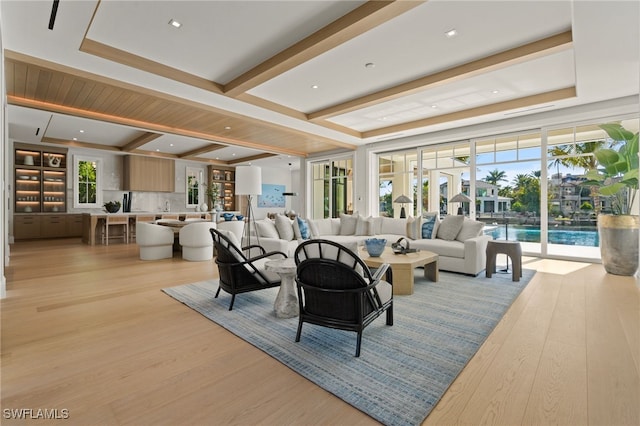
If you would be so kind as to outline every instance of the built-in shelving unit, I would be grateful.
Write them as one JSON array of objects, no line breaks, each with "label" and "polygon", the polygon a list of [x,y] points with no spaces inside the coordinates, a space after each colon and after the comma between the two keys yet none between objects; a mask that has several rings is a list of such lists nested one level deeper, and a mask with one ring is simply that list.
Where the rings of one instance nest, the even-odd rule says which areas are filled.
[{"label": "built-in shelving unit", "polygon": [[67,151],[15,143],[14,167],[15,173],[15,204],[15,213],[49,213],[66,212],[67,208],[66,190],[67,176]]},{"label": "built-in shelving unit", "polygon": [[235,169],[215,166],[209,166],[209,181],[211,185],[217,185],[219,189],[221,207],[225,211],[235,211],[237,206],[235,191]]}]

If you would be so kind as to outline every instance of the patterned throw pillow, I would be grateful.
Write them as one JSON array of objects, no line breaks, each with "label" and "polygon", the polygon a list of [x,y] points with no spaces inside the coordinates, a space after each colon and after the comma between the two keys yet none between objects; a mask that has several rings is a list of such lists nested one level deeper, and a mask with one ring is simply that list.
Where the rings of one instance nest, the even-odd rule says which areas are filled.
[{"label": "patterned throw pillow", "polygon": [[431,239],[434,228],[436,221],[437,216],[432,216],[428,218],[425,218],[421,228],[422,230],[422,238],[425,239]]},{"label": "patterned throw pillow", "polygon": [[297,227],[297,229],[299,233],[299,237],[302,239],[306,240],[310,238],[310,232],[309,225],[306,220],[301,219],[300,217],[296,217],[296,222],[293,227]]}]

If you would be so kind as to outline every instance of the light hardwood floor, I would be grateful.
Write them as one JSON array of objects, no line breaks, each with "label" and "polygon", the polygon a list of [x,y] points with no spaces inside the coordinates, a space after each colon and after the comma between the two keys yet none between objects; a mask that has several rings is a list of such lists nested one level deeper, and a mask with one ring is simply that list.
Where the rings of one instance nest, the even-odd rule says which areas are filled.
[{"label": "light hardwood floor", "polygon": [[[2,424],[26,424],[5,418],[5,409],[68,409],[70,424],[79,425],[229,425],[364,425],[376,422],[203,317],[160,292],[161,288],[212,278],[218,273],[212,262],[186,262],[178,258],[147,262],[139,261],[136,244],[86,247],[77,239],[20,242],[11,246],[11,262],[6,270],[8,297],[1,302],[2,338],[1,356]],[[640,425],[640,315],[639,284],[637,278],[610,276],[598,265],[527,258],[525,264],[539,271],[424,423],[428,425],[483,424]],[[32,420],[33,424],[63,423]]]}]

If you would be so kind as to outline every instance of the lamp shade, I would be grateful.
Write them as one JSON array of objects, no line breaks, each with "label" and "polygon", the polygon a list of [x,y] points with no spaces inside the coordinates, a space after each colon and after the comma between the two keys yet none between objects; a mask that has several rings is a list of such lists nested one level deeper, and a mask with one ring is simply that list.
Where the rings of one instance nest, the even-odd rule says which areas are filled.
[{"label": "lamp shade", "polygon": [[408,197],[404,195],[401,195],[394,200],[394,203],[412,203],[412,200]]},{"label": "lamp shade", "polygon": [[459,193],[450,199],[449,202],[471,202],[473,201],[470,197],[465,194],[461,193]]},{"label": "lamp shade", "polygon": [[240,195],[262,195],[262,187],[261,168],[257,166],[236,166],[235,194]]}]

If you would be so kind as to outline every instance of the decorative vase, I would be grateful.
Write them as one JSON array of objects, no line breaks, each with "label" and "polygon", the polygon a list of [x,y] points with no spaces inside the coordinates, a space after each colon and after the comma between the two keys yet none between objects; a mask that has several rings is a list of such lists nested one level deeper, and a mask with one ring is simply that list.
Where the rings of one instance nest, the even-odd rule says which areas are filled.
[{"label": "decorative vase", "polygon": [[207,204],[206,203],[202,203],[200,206],[200,211],[203,212],[207,212],[208,210],[209,209]]},{"label": "decorative vase", "polygon": [[386,239],[371,238],[364,241],[366,250],[371,257],[379,257],[383,252],[385,248],[387,241]]},{"label": "decorative vase", "polygon": [[639,268],[639,253],[638,242],[640,230],[640,216],[636,215],[608,215],[602,214],[598,216],[598,229],[600,241],[600,247],[602,262],[605,269],[610,274],[626,276],[633,276]]}]

